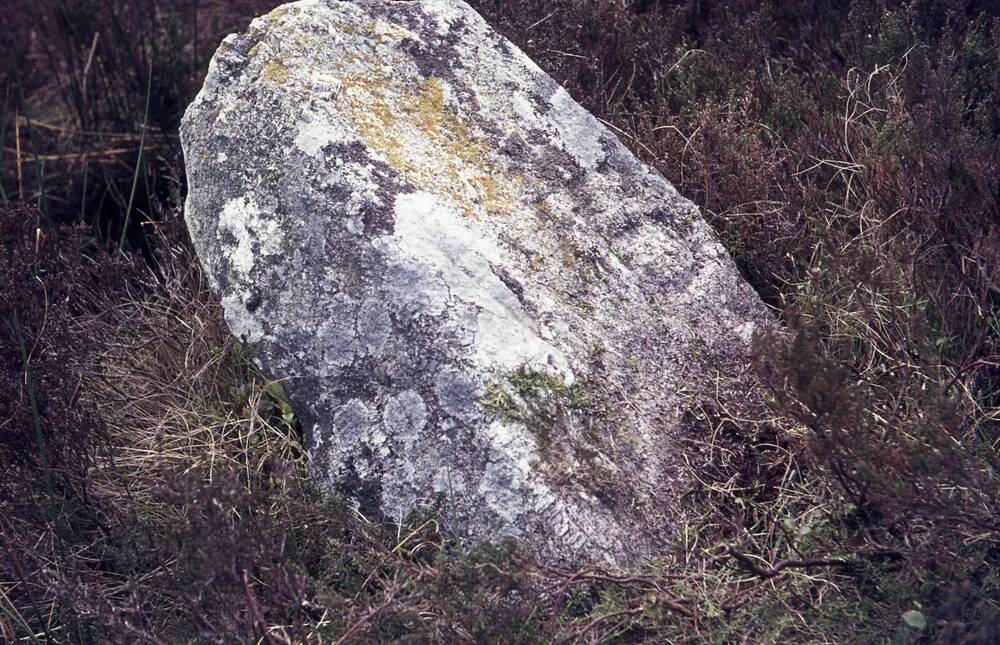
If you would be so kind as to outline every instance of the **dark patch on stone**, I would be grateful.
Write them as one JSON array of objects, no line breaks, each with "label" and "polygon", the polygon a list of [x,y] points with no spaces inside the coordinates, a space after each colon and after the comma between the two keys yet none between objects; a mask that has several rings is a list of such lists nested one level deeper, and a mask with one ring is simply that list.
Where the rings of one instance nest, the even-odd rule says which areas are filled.
[{"label": "dark patch on stone", "polygon": [[246,300],[245,305],[246,310],[251,313],[255,312],[260,306],[262,301],[261,293],[257,290],[253,290],[249,298]]},{"label": "dark patch on stone", "polygon": [[382,487],[377,478],[363,478],[357,473],[356,461],[372,463],[372,455],[369,449],[363,448],[357,458],[349,461],[337,487],[338,492],[356,501],[359,511],[365,516],[371,519],[381,519],[385,516],[382,512]]},{"label": "dark patch on stone", "polygon": [[394,219],[390,208],[370,205],[364,205],[361,210],[361,215],[364,228],[364,233],[366,237],[374,237],[380,235],[393,235]]},{"label": "dark patch on stone", "polygon": [[644,214],[644,217],[660,224],[668,225],[673,223],[677,218],[676,213],[668,211],[667,209],[661,208],[654,208]]},{"label": "dark patch on stone", "polygon": [[501,267],[495,266],[491,266],[492,271],[507,287],[515,296],[523,307],[525,306],[524,288],[517,280],[510,275],[508,271]]},{"label": "dark patch on stone", "polygon": [[499,152],[515,163],[521,163],[530,162],[531,156],[531,150],[524,139],[522,134],[518,133],[507,136],[503,138],[502,143],[499,149]]}]

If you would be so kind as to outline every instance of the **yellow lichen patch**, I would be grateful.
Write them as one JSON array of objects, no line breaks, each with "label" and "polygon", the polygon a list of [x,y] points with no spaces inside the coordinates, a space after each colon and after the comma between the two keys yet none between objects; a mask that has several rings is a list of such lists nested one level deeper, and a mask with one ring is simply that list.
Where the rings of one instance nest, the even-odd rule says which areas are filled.
[{"label": "yellow lichen patch", "polygon": [[283,84],[289,79],[289,71],[287,66],[280,60],[275,60],[268,63],[265,68],[263,75],[264,80],[278,84]]},{"label": "yellow lichen patch", "polygon": [[355,25],[349,22],[343,21],[335,21],[333,24],[335,28],[335,31],[341,33],[349,35],[356,35],[359,33]]},{"label": "yellow lichen patch", "polygon": [[288,8],[283,6],[276,8],[264,16],[268,19],[273,20],[277,20],[287,15],[288,13]]},{"label": "yellow lichen patch", "polygon": [[431,78],[419,83],[419,91],[414,122],[427,134],[431,136],[439,136],[445,109],[444,87],[442,81],[436,78]]},{"label": "yellow lichen patch", "polygon": [[339,100],[367,146],[385,156],[389,164],[409,182],[452,203],[469,216],[510,211],[521,181],[519,177],[510,177],[491,157],[488,141],[449,107],[444,82],[434,77],[414,84],[396,78],[389,67],[374,69],[367,66],[366,73],[341,77],[342,91]]}]

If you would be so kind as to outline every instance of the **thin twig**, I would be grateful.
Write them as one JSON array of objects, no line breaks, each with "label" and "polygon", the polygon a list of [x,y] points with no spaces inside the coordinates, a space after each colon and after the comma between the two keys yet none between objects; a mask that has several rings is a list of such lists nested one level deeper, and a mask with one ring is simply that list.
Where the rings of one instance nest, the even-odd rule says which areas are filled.
[{"label": "thin twig", "polygon": [[764,579],[773,578],[781,574],[783,570],[794,568],[833,567],[849,567],[855,563],[840,559],[794,559],[784,560],[766,568],[759,565],[744,553],[730,547],[726,552],[735,559],[747,570]]}]

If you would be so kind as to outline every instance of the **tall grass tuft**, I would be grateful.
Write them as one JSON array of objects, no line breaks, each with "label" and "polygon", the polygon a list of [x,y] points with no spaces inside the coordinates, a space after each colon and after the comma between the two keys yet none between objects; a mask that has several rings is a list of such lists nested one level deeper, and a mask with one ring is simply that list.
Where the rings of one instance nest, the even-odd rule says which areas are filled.
[{"label": "tall grass tuft", "polygon": [[[197,53],[198,42],[217,42],[227,33],[244,28],[252,17],[279,4],[269,0],[178,2],[87,0],[79,2],[14,0],[4,13],[8,21],[0,43],[11,55],[0,68],[0,82],[15,93],[19,131],[29,145],[22,170],[33,174],[35,185],[28,187],[26,199],[40,202],[46,215],[56,222],[71,222],[79,218],[79,204],[85,204],[84,219],[100,236],[120,244],[126,239],[138,247],[145,247],[144,228],[131,221],[134,210],[155,218],[181,178],[175,173],[181,154],[176,130],[184,109],[197,91],[208,61]],[[0,166],[0,189],[5,195],[18,186],[17,169],[5,153]],[[82,181],[84,164],[89,168],[87,186]]]}]

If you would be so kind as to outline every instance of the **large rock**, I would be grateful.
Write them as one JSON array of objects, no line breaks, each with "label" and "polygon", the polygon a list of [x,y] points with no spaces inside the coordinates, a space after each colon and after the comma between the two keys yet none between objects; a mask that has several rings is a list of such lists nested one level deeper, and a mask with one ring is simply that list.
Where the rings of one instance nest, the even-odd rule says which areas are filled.
[{"label": "large rock", "polygon": [[266,372],[282,381],[305,429],[314,475],[324,488],[351,496],[363,512],[397,520],[421,504],[434,503],[467,538],[516,537],[563,561],[597,558],[620,562],[651,554],[671,532],[678,508],[681,419],[715,371],[743,363],[762,306],[700,215],[661,175],[636,159],[617,138],[461,0],[399,2],[314,0],[288,4],[253,22],[248,34],[228,36],[216,53],[203,89],[186,113],[182,129],[189,185],[186,215],[192,237],[231,327]]}]

